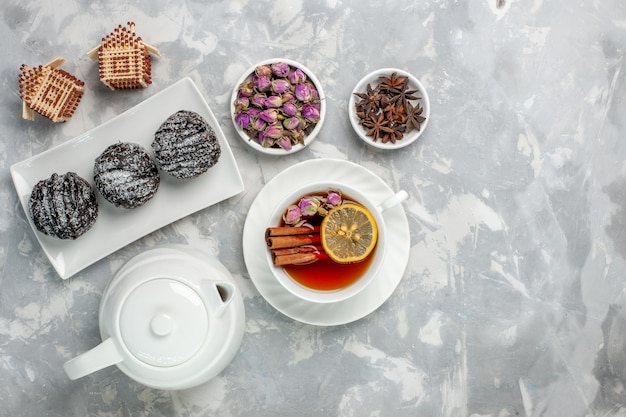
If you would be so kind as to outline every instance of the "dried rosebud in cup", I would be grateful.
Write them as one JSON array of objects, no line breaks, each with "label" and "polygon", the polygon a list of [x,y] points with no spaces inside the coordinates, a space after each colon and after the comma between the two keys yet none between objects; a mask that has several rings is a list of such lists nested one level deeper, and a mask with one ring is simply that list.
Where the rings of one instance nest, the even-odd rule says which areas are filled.
[{"label": "dried rosebud in cup", "polygon": [[333,207],[339,205],[342,203],[342,195],[340,191],[338,190],[329,190],[326,201],[328,206]]},{"label": "dried rosebud in cup", "polygon": [[257,66],[247,79],[239,85],[234,105],[234,119],[237,126],[246,132],[250,140],[256,140],[262,147],[291,150],[294,144],[303,144],[307,134],[311,132],[320,120],[320,94],[315,86],[301,69],[283,62],[275,63]]},{"label": "dried rosebud in cup", "polygon": [[314,196],[307,196],[309,197],[304,197],[299,201],[298,206],[303,216],[312,216],[316,215],[321,204],[320,200]]},{"label": "dried rosebud in cup", "polygon": [[283,220],[286,224],[290,225],[294,225],[298,223],[301,219],[301,213],[300,208],[296,205],[292,205],[288,207],[283,215]]},{"label": "dried rosebud in cup", "polygon": [[336,189],[331,189],[326,192],[312,195],[305,195],[295,204],[288,206],[282,217],[285,224],[292,226],[298,226],[311,223],[312,219],[326,216],[329,210],[333,207],[343,204],[343,199],[341,191]]}]

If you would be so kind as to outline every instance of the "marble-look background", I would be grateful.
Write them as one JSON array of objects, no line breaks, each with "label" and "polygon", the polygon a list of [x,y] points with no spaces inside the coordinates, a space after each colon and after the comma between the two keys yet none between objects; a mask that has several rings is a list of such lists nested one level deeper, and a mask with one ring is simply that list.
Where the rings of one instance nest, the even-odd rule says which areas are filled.
[{"label": "marble-look background", "polygon": [[[0,5],[0,104],[0,416],[388,416],[626,416],[626,152],[625,93],[626,2],[621,1],[511,0],[376,2],[351,0],[207,1],[170,1],[4,0]],[[8,167],[95,127],[185,76],[190,76],[202,91],[230,142],[245,182],[245,192],[156,231],[64,281],[56,276],[20,209]],[[404,203],[411,229],[411,256],[400,287],[378,311],[348,326],[316,327],[295,322],[272,309],[252,284],[242,259],[242,229],[249,208],[261,187],[280,171],[300,161],[324,157],[347,159],[373,170],[394,189],[406,189],[411,197]],[[197,388],[178,392],[155,391],[132,381],[113,366],[76,381],[69,381],[61,368],[65,361],[98,344],[97,309],[103,289],[120,265],[144,249],[171,242],[200,246],[216,254],[233,274],[244,295],[247,316],[245,336],[239,354],[220,376]],[[228,104],[234,83],[248,66],[270,57],[286,57],[303,63],[316,73],[328,96],[328,118],[318,139],[308,149],[288,157],[272,158],[255,153],[238,139],[230,120]],[[394,153],[377,151],[363,144],[352,131],[346,113],[351,88],[367,72],[384,67],[404,68],[419,77],[431,95],[432,118],[421,141]],[[88,90],[73,118],[65,124],[53,124],[39,116],[34,122],[22,121],[17,78],[21,64],[40,65],[59,55],[68,59],[63,68],[85,81]],[[85,55],[102,37],[126,21],[135,21],[139,35],[163,53],[153,60],[153,85],[142,91],[111,92],[98,80],[97,66]],[[432,232],[418,221],[422,205],[443,227]]]}]

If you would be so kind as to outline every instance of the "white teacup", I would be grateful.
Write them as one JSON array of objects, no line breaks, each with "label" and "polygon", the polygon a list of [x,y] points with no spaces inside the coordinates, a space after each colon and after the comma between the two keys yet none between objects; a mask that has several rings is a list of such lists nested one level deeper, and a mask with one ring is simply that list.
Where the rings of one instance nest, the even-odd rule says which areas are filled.
[{"label": "white teacup", "polygon": [[356,281],[339,289],[327,290],[319,290],[303,285],[290,276],[283,267],[274,265],[271,251],[267,248],[266,256],[269,267],[277,281],[290,293],[303,300],[316,303],[334,303],[351,298],[367,287],[380,271],[387,250],[389,238],[383,216],[384,212],[405,200],[409,196],[403,189],[384,201],[374,201],[370,198],[346,183],[325,181],[310,184],[287,195],[276,207],[268,222],[267,227],[278,227],[282,222],[282,217],[288,206],[292,205],[304,197],[310,195],[324,193],[330,190],[340,190],[343,197],[360,204],[370,212],[375,220],[378,231],[377,243],[368,267]]}]

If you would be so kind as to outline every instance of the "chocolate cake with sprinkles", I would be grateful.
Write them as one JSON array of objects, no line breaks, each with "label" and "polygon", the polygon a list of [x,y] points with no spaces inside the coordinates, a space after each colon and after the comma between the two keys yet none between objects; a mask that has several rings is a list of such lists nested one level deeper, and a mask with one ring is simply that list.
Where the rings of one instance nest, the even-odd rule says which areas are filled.
[{"label": "chocolate cake with sprinkles", "polygon": [[69,172],[61,176],[54,172],[49,178],[40,181],[34,186],[29,201],[29,209],[31,217],[37,229],[47,235],[63,239],[75,239],[87,232],[96,221],[98,214],[98,206],[94,190],[89,183],[74,172]]},{"label": "chocolate cake with sprinkles", "polygon": [[162,170],[177,178],[184,179],[193,178],[203,173],[216,164],[221,154],[221,149],[214,130],[202,116],[192,111],[180,110],[166,119],[156,132],[152,146],[157,160]]},{"label": "chocolate cake with sprinkles", "polygon": [[95,159],[94,168],[94,180],[96,187],[103,197],[117,207],[128,209],[136,208],[142,206],[154,196],[158,189],[160,182],[158,168],[146,150],[139,144],[128,142],[119,142],[108,147]]}]

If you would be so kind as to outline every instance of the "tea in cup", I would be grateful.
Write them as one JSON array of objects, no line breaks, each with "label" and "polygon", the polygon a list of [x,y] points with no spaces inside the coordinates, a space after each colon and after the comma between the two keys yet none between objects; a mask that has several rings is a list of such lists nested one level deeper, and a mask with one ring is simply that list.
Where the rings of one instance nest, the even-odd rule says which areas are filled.
[{"label": "tea in cup", "polygon": [[274,277],[288,291],[302,300],[319,303],[330,303],[342,301],[354,296],[366,288],[379,272],[383,262],[389,238],[383,216],[386,210],[397,205],[409,196],[403,190],[378,203],[346,183],[326,181],[312,184],[289,193],[277,206],[268,223],[266,231],[267,259]]}]

